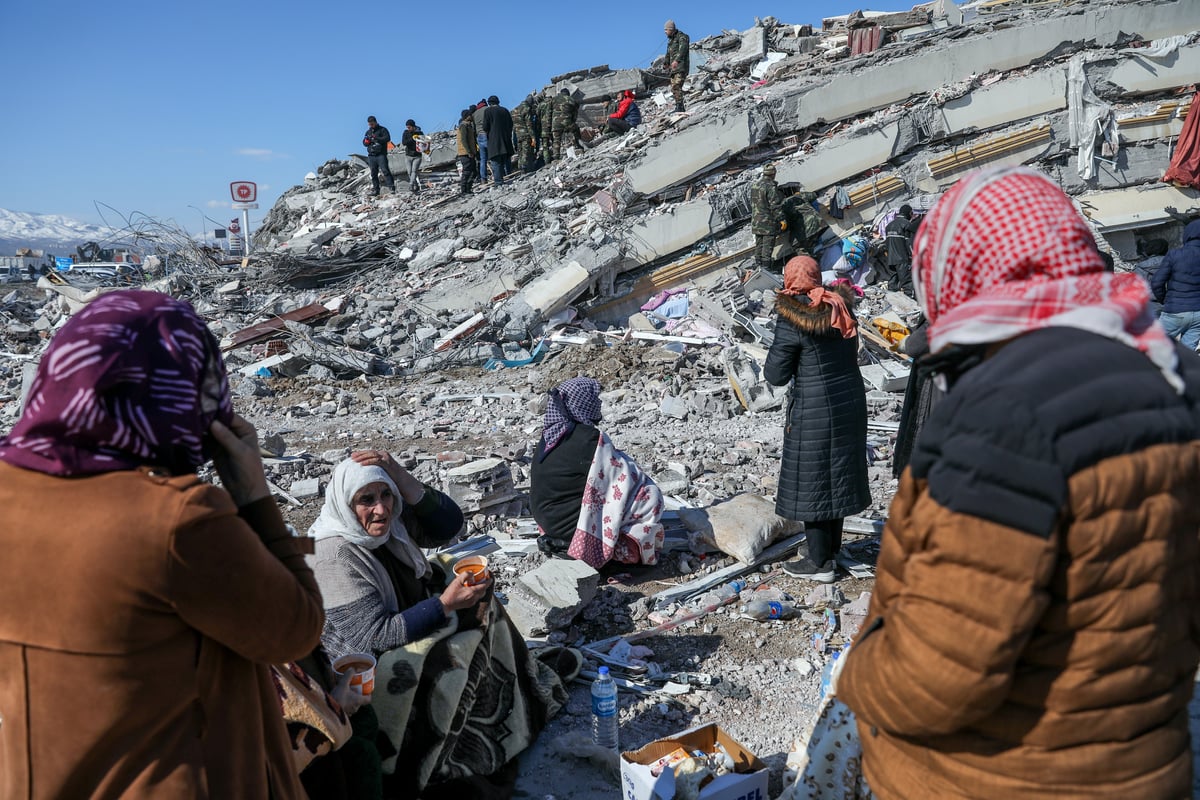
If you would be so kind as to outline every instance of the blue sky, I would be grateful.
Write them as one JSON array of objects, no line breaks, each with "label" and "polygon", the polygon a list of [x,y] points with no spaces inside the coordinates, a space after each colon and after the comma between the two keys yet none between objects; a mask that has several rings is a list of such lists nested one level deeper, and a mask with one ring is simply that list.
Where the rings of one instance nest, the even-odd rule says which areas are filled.
[{"label": "blue sky", "polygon": [[0,126],[0,208],[116,224],[145,215],[195,232],[232,219],[228,183],[242,179],[258,182],[260,208],[249,217],[254,228],[278,196],[324,162],[360,151],[366,115],[374,113],[398,141],[405,118],[412,117],[427,131],[449,128],[467,103],[494,93],[509,107],[557,74],[606,63],[616,69],[647,65],[666,48],[661,25],[670,16],[695,41],[709,35],[752,27],[755,16],[773,15],[785,22],[819,24],[821,18],[865,8],[884,11],[910,9],[912,0],[874,0],[869,4],[815,0],[755,4],[701,0],[684,3],[529,1],[515,4],[486,2],[340,3],[267,0],[190,2],[186,0],[57,2],[10,0],[0,4],[0,70],[5,123]]}]

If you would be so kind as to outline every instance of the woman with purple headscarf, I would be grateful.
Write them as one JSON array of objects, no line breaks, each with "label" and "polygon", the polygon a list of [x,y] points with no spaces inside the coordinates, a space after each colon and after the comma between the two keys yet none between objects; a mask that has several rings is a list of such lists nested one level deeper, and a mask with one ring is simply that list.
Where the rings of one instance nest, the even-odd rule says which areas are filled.
[{"label": "woman with purple headscarf", "polygon": [[600,384],[593,378],[581,376],[564,382],[549,393],[541,438],[533,460],[531,476],[531,507],[540,530],[539,546],[545,553],[565,552],[597,569],[611,560],[629,564],[655,564],[663,543],[663,529],[660,521],[663,508],[662,492],[629,456],[613,447],[610,438],[595,426],[601,421]]},{"label": "woman with purple headscarf", "polygon": [[[306,540],[291,536],[267,487],[253,427],[234,413],[216,339],[188,304],[154,292],[119,291],[96,298],[59,330],[41,360],[21,418],[0,444],[0,735],[0,797],[303,797],[268,666],[305,656],[317,645],[324,620],[319,590],[304,557]],[[199,480],[195,470],[212,458],[224,489]]]}]

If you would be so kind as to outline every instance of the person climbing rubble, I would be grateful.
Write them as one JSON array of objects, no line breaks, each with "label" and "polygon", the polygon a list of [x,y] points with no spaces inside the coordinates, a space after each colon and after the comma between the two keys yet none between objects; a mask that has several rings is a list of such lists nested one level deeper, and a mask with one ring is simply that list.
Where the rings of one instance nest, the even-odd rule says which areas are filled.
[{"label": "person climbing rubble", "polygon": [[530,496],[532,512],[540,530],[538,548],[549,553],[563,552],[597,569],[610,561],[631,564],[656,564],[665,539],[661,519],[664,503],[660,489],[632,458],[614,447],[609,437],[595,426],[601,421],[600,384],[593,378],[581,376],[564,382],[548,393],[543,432],[533,458]]}]

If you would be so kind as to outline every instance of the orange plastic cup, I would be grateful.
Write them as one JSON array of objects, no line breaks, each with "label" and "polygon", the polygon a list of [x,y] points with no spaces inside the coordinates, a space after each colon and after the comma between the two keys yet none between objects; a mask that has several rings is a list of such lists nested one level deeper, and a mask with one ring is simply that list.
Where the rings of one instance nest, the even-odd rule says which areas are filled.
[{"label": "orange plastic cup", "polygon": [[483,556],[469,556],[458,560],[453,567],[454,573],[461,577],[466,577],[468,585],[474,585],[485,582],[490,578],[487,558]]},{"label": "orange plastic cup", "polygon": [[376,660],[373,655],[364,653],[353,653],[341,657],[335,660],[332,665],[335,672],[340,676],[344,675],[346,671],[353,669],[355,674],[350,678],[350,686],[352,691],[363,696],[370,696],[373,692],[375,676]]}]

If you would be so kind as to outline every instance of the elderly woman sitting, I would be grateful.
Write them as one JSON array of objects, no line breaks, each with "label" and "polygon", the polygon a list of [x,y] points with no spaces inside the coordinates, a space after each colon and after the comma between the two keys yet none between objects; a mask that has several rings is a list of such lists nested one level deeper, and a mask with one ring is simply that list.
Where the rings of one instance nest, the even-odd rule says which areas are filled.
[{"label": "elderly woman sitting", "polygon": [[360,451],[336,467],[328,488],[324,508],[309,532],[317,540],[313,568],[324,599],[326,620],[322,641],[333,657],[366,652],[378,657],[373,705],[383,735],[391,744],[383,746],[387,793],[406,797],[453,792],[479,797],[485,783],[510,779],[512,760],[534,740],[546,721],[566,703],[566,693],[559,675],[527,652],[523,639],[491,596],[491,579],[473,585],[460,576],[449,582],[440,567],[427,561],[420,548],[444,545],[463,527],[463,514],[448,496],[417,480],[385,451]]},{"label": "elderly woman sitting", "polygon": [[614,447],[609,437],[595,426],[601,419],[600,384],[592,378],[580,376],[566,381],[549,393],[542,437],[535,453],[531,473],[531,506],[541,532],[539,547],[545,552],[564,552],[597,569],[612,560],[629,564],[655,564],[664,539],[662,524],[663,498],[658,487],[630,457]]}]

